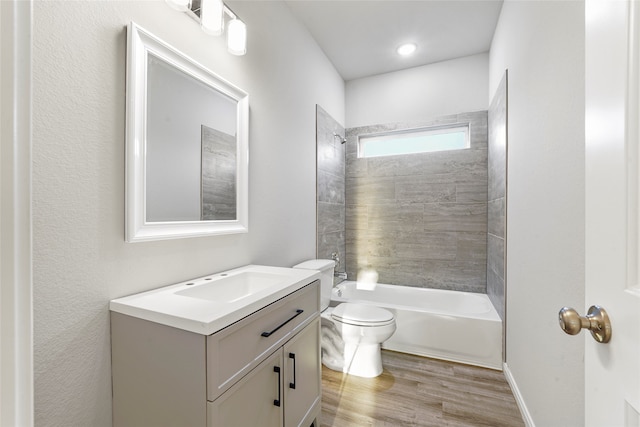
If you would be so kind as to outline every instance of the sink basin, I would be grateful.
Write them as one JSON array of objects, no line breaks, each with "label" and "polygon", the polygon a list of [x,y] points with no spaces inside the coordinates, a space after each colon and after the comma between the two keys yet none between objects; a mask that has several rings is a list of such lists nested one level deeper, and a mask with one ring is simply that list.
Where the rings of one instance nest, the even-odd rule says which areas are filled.
[{"label": "sink basin", "polygon": [[250,265],[224,272],[112,300],[109,306],[111,311],[185,330],[206,335],[212,334],[320,278],[320,271],[253,265]]},{"label": "sink basin", "polygon": [[250,271],[246,271],[233,275],[229,275],[223,276],[219,279],[210,281],[185,290],[174,292],[177,295],[196,298],[223,303],[231,303],[250,296],[287,280],[289,276],[283,275]]}]

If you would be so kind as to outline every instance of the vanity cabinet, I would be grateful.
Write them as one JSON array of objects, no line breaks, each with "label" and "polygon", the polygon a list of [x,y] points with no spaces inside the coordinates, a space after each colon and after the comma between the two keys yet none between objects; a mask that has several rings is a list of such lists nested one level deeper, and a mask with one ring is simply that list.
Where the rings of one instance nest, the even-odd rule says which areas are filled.
[{"label": "vanity cabinet", "polygon": [[256,426],[269,427],[290,426],[310,426],[317,415],[321,385],[319,371],[319,344],[318,337],[320,325],[319,318],[315,320],[283,346],[264,360],[255,368],[214,401],[208,403],[208,426]]},{"label": "vanity cabinet", "polygon": [[151,427],[165,426],[234,427],[261,426],[272,427],[312,426],[319,415],[321,402],[321,371],[319,337],[320,331],[320,295],[319,282],[315,281],[210,335],[204,335],[111,311],[113,400],[113,426]]}]

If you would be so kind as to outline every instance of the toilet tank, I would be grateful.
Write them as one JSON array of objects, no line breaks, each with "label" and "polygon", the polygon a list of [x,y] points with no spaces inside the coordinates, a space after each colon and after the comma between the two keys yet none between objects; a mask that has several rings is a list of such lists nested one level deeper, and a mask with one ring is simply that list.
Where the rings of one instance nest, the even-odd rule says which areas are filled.
[{"label": "toilet tank", "polygon": [[334,260],[315,259],[313,260],[308,260],[294,266],[293,268],[299,269],[316,270],[321,271],[321,310],[325,309],[329,306],[333,281],[335,262]]}]

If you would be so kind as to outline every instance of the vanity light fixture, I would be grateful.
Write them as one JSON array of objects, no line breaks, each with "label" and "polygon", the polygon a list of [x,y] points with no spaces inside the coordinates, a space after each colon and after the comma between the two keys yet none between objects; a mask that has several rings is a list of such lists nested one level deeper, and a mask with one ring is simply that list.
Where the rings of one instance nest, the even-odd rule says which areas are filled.
[{"label": "vanity light fixture", "polygon": [[229,19],[227,31],[227,48],[229,52],[234,55],[242,55],[246,54],[246,44],[247,38],[246,25],[238,18],[236,14],[223,3],[223,0],[165,0],[168,5],[177,10],[187,12],[194,20],[199,21],[203,31],[208,34],[218,36],[224,34],[225,16]]},{"label": "vanity light fixture", "polygon": [[201,0],[200,15],[200,21],[202,30],[206,33],[211,35],[218,36],[224,32],[224,3],[220,0]]},{"label": "vanity light fixture", "polygon": [[406,43],[401,45],[396,50],[398,54],[402,56],[406,56],[410,55],[416,51],[418,46],[414,43]]},{"label": "vanity light fixture", "polygon": [[242,55],[246,54],[246,26],[241,20],[237,19],[232,19],[228,25],[227,40],[227,44],[228,50],[231,54],[236,55]]}]

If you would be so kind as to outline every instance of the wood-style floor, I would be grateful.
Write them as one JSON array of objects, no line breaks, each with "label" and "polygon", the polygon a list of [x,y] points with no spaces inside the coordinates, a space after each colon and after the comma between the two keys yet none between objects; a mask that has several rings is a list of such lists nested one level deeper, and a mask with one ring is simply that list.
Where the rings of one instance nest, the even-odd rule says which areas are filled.
[{"label": "wood-style floor", "polygon": [[346,375],[323,367],[322,381],[323,391],[320,427],[337,427],[370,426],[399,427],[406,426],[471,427],[487,426],[494,427],[520,427],[525,425],[514,398],[502,372],[493,370],[383,350],[383,374],[376,378],[369,379]]}]

